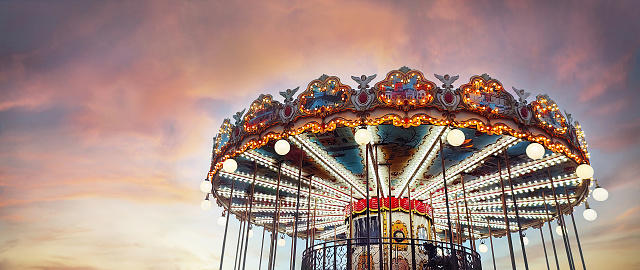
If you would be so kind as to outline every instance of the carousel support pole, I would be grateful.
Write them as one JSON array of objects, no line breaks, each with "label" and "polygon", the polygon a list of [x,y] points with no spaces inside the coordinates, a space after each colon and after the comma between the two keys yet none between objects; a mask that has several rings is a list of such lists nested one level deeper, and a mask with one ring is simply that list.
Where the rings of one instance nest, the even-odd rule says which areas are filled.
[{"label": "carousel support pole", "polygon": [[[379,176],[379,172],[377,151],[374,154],[372,151],[371,156],[375,157],[373,163],[375,176],[377,180],[377,184],[376,192],[378,204],[378,222],[379,220],[378,229],[378,241],[379,265],[382,266],[383,264],[383,256],[382,231],[383,233],[382,216],[383,216],[382,209],[383,201],[380,196],[382,186],[381,185],[381,181]],[[370,150],[373,151],[373,148],[374,147],[370,147]],[[377,150],[377,146],[376,149]]]},{"label": "carousel support pole", "polygon": [[433,193],[431,191],[429,195],[430,201],[430,205],[432,210],[431,225],[432,228],[431,229],[433,236],[433,241],[436,241],[436,234],[435,230],[434,215],[435,209],[434,209],[432,197]]},{"label": "carousel support pole", "polygon": [[[578,246],[581,260],[583,266],[583,270],[586,270],[586,266],[584,260],[583,253],[581,248],[581,244],[579,238],[577,228],[575,222],[574,214],[573,213],[573,208],[571,212],[570,210],[570,214],[575,233]],[[569,196],[568,191],[566,184],[564,185],[565,193],[568,205],[571,207],[571,204]]]},{"label": "carousel support pole", "polygon": [[[448,191],[445,172],[446,172],[444,159],[443,152],[444,145],[441,137],[439,137],[440,149],[441,164],[442,168],[443,180],[444,187],[445,199],[447,214],[448,228],[450,233],[449,242],[451,251],[454,251],[453,237],[453,233],[451,221],[451,217],[449,204]],[[457,268],[458,263],[457,262],[456,252],[451,254],[452,264]]]},{"label": "carousel support pole", "polygon": [[231,180],[231,187],[230,191],[229,204],[227,214],[223,239],[222,251],[221,253],[220,264],[219,269],[222,270],[224,255],[226,243],[226,240],[228,231],[229,221],[231,213],[233,196],[234,186],[235,181]]},{"label": "carousel support pole", "polygon": [[388,251],[389,257],[389,269],[392,269],[392,239],[391,241],[392,233],[392,222],[393,224],[392,215],[392,197],[391,190],[392,192],[391,186],[392,188],[391,181],[391,165],[389,162],[388,167],[388,202],[389,206],[387,207],[389,208],[388,215],[388,233],[389,249],[388,247],[389,253]]},{"label": "carousel support pole", "polygon": [[455,194],[455,203],[457,218],[457,222],[456,231],[457,237],[456,239],[458,243],[458,245],[462,245],[462,241],[463,233],[461,226],[461,222],[460,211],[458,200],[459,199],[457,194]]},{"label": "carousel support pole", "polygon": [[517,202],[510,170],[509,159],[508,153],[506,148],[504,152],[505,159],[505,163],[507,170],[508,179],[510,187],[512,200],[514,205],[514,209],[518,226],[518,230],[524,262],[526,270],[529,269],[525,246],[523,239],[523,234],[522,229]]},{"label": "carousel support pole", "polygon": [[349,236],[347,242],[347,267],[348,269],[352,269],[352,255],[353,223],[353,214],[354,210],[353,195],[353,187],[351,184],[350,191],[350,196],[349,223]]},{"label": "carousel support pole", "polygon": [[312,195],[311,191],[313,176],[309,176],[309,183],[308,196],[307,215],[307,227],[306,232],[307,236],[306,243],[306,248],[308,248],[310,247],[309,242],[309,235],[311,211],[311,199]]},{"label": "carousel support pole", "polygon": [[545,193],[543,191],[542,193],[543,200],[545,207],[546,219],[547,219],[549,227],[549,232],[550,234],[552,247],[557,268],[557,270],[560,270],[559,262],[555,245],[553,232],[552,225],[551,220],[552,222],[552,218],[549,218],[550,215],[548,210]]},{"label": "carousel support pole", "polygon": [[568,236],[566,230],[566,224],[564,221],[564,214],[563,214],[559,204],[556,191],[554,182],[550,172],[550,168],[548,168],[548,172],[549,178],[551,182],[552,191],[554,199],[556,206],[556,210],[558,217],[559,221],[562,225],[562,227],[563,235],[562,235],[566,253],[567,253],[567,257],[570,269],[575,270],[575,266],[573,260],[571,250],[570,243],[568,240]]},{"label": "carousel support pole", "polygon": [[545,255],[545,259],[547,267],[547,270],[550,270],[550,267],[548,258],[547,253],[546,246],[542,230],[543,223],[541,221],[540,223],[540,233],[542,242],[543,250]]},{"label": "carousel support pole", "polygon": [[465,210],[467,218],[467,222],[468,226],[467,225],[469,235],[470,237],[470,249],[471,247],[474,251],[476,250],[475,241],[474,243],[475,240],[473,236],[473,228],[471,220],[470,212],[467,201],[466,194],[464,179],[462,175],[460,173],[460,177],[462,185],[463,195]]},{"label": "carousel support pole", "polygon": [[[244,219],[244,217],[240,217],[240,222],[241,224],[240,229],[238,233],[238,238],[237,242],[236,253],[234,263],[234,270],[236,270],[238,266],[239,268],[238,254],[242,254],[241,250],[244,245],[244,227],[246,226],[246,222]],[[245,215],[243,216],[246,216],[246,204],[245,207]],[[242,259],[240,256],[240,260]]]},{"label": "carousel support pole", "polygon": [[494,270],[496,270],[495,256],[494,251],[493,243],[492,239],[491,226],[489,222],[488,218],[486,218],[487,222],[487,224],[489,231],[489,237],[491,249],[492,258],[493,262],[493,266]]},{"label": "carousel support pole", "polygon": [[266,228],[263,227],[263,231],[262,235],[261,246],[260,252],[259,265],[258,270],[261,270],[261,265],[263,256],[264,240],[265,236]]},{"label": "carousel support pole", "polygon": [[502,177],[501,165],[499,160],[497,160],[499,172],[501,188],[502,194],[501,195],[503,212],[504,216],[506,229],[506,233],[508,240],[511,262],[513,270],[516,270],[515,258],[511,236],[511,232],[509,224],[507,209],[506,202],[506,194],[504,188],[504,181]]},{"label": "carousel support pole", "polygon": [[276,242],[277,241],[279,221],[279,216],[280,194],[281,172],[283,162],[282,161],[278,163],[278,175],[276,189],[276,196],[274,218],[272,225],[271,245],[269,259],[269,265],[267,269],[272,270],[275,266]]},{"label": "carousel support pole", "polygon": [[252,188],[249,200],[249,211],[247,214],[247,222],[246,237],[245,241],[243,261],[242,268],[244,270],[246,265],[246,258],[248,247],[249,236],[249,232],[251,228],[251,219],[252,207],[254,198],[255,186],[255,181],[257,177],[257,163],[258,162],[254,161],[254,171],[253,178],[251,186]]},{"label": "carousel support pole", "polygon": [[408,193],[409,203],[409,209],[410,229],[411,244],[412,260],[412,269],[417,269],[416,266],[415,253],[416,255],[415,244],[415,239],[413,231],[414,230],[412,217],[413,215],[413,205],[411,199],[411,189],[409,186],[407,189]]},{"label": "carousel support pole", "polygon": [[370,208],[371,208],[370,202],[369,181],[369,152],[368,150],[371,144],[367,143],[365,147],[366,171],[365,179],[366,181],[366,202],[367,224],[367,244],[366,269],[371,269],[370,259],[371,253],[370,247],[371,241],[371,236],[370,238],[371,230]]},{"label": "carousel support pole", "polygon": [[299,209],[300,199],[301,185],[302,179],[301,175],[303,163],[304,152],[301,146],[300,151],[300,158],[298,178],[297,194],[296,203],[296,208],[294,224],[294,228],[292,246],[292,252],[291,257],[290,270],[294,270],[296,261],[297,233],[298,227]]}]

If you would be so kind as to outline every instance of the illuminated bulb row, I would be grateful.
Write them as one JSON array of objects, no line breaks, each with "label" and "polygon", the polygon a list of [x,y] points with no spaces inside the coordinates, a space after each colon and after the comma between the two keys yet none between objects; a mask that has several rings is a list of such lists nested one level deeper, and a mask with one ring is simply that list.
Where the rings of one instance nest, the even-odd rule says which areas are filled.
[{"label": "illuminated bulb row", "polygon": [[[313,181],[317,183],[324,183],[321,185],[315,185],[316,188],[323,190],[324,193],[330,196],[339,197],[344,201],[348,202],[351,196],[339,190],[335,184],[331,182],[318,177],[313,176]],[[277,171],[278,167],[275,165],[277,162],[273,159],[262,155],[253,150],[245,152],[240,155],[252,161],[255,161],[264,166],[267,167],[273,171]],[[281,173],[294,179],[298,179],[298,168],[282,163]],[[308,194],[309,191],[301,190],[301,194]],[[312,193],[312,198],[318,196]],[[302,181],[308,184],[308,181]]]},{"label": "illuminated bulb row", "polygon": [[324,169],[338,179],[345,183],[348,183],[356,189],[362,195],[366,193],[362,187],[362,185],[358,183],[354,183],[355,176],[344,168],[344,166],[331,157],[323,150],[318,147],[317,144],[311,142],[303,136],[298,135],[290,137],[293,143],[297,144],[300,148],[305,147],[310,150],[309,152],[314,159],[321,161],[319,162]]},{"label": "illuminated bulb row", "polygon": [[[474,154],[446,170],[447,179],[446,180],[448,184],[458,178],[458,174],[464,171],[470,171],[483,164],[485,158],[497,152],[506,147],[517,143],[518,139],[514,137],[510,137],[503,136],[495,143],[490,146],[484,148],[479,152],[474,153]],[[416,197],[439,188],[442,183],[439,181],[434,181],[416,193]],[[432,179],[442,179],[442,172],[436,176]],[[471,189],[472,186],[468,186],[467,189]]]},{"label": "illuminated bulb row", "polygon": [[[233,179],[248,183],[251,183],[253,180],[253,176],[240,172],[233,173],[221,172],[221,176],[224,176]],[[263,176],[256,176],[256,185],[276,189],[277,185],[274,180]],[[280,189],[285,190],[292,193],[297,193],[297,187],[293,187],[293,185],[289,185],[281,182]],[[338,203],[345,203],[345,201],[334,198],[321,195],[314,195],[321,198],[321,201],[332,201]],[[301,189],[301,194],[307,194],[308,196],[308,191],[302,191]]]},{"label": "illuminated bulb row", "polygon": [[[416,179],[415,175],[421,175],[433,162],[440,147],[437,138],[444,139],[444,134],[445,126],[433,126],[430,131],[428,138],[423,141],[418,147],[418,151],[414,156],[409,164],[404,170],[402,174],[399,178],[401,184],[397,186],[400,187],[397,192],[403,191],[405,186],[411,179]],[[402,193],[395,196],[401,197]]]},{"label": "illuminated bulb row", "polygon": [[[559,154],[552,154],[540,160],[536,161],[527,162],[510,167],[513,177],[518,177],[518,176],[542,169],[565,161],[569,159]],[[489,186],[499,182],[500,180],[500,171],[490,175],[481,176],[474,180],[470,181],[465,185],[467,190],[471,190]],[[508,170],[504,169],[502,171],[502,179],[508,179],[509,175]]]},{"label": "illuminated bulb row", "polygon": [[[260,205],[260,201],[264,201],[276,203],[276,195],[266,194],[260,193],[256,193],[254,197],[257,201],[254,202],[254,205]],[[334,211],[339,211],[343,210],[344,206],[342,204],[338,205],[326,203],[323,203],[323,208],[334,209]],[[245,191],[234,190],[234,198],[249,198]],[[221,196],[228,197],[230,196],[230,188],[221,188],[218,192]],[[297,198],[287,197],[281,196],[281,200],[294,204],[297,203]],[[306,207],[307,205],[306,201],[300,201],[300,207]]]}]

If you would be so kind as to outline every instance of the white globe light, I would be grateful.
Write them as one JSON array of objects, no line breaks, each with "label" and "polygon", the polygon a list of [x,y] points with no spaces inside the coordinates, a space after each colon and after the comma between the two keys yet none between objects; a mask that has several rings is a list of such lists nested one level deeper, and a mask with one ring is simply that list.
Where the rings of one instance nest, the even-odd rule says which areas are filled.
[{"label": "white globe light", "polygon": [[535,160],[543,157],[545,153],[545,149],[544,148],[541,144],[537,143],[532,143],[528,145],[526,149],[526,153],[528,157]]},{"label": "white globe light", "polygon": [[488,246],[486,244],[482,243],[483,244],[480,244],[478,248],[481,253],[486,253],[488,250]]},{"label": "white globe light", "polygon": [[465,136],[463,132],[462,131],[458,129],[453,129],[455,130],[451,130],[447,135],[447,141],[450,145],[455,146],[459,146],[463,144],[465,140]]},{"label": "white globe light", "polygon": [[590,165],[586,164],[580,164],[576,169],[576,175],[582,179],[588,179],[592,177],[593,177],[594,171],[592,167]]},{"label": "white globe light", "polygon": [[522,241],[523,239],[523,243],[525,246],[529,244],[529,239],[525,236],[523,236]]},{"label": "white globe light", "polygon": [[211,207],[211,203],[208,199],[201,202],[201,209],[204,210],[209,210]]},{"label": "white globe light", "polygon": [[361,128],[360,130],[359,128],[355,134],[355,139],[358,144],[363,145],[369,143],[371,140],[371,135],[367,129],[365,128]]},{"label": "white globe light", "polygon": [[234,159],[228,158],[230,159],[225,160],[223,164],[223,170],[230,173],[235,171],[237,168],[237,163]]},{"label": "white globe light", "polygon": [[254,234],[252,229],[250,229],[248,233],[248,238],[252,238]]},{"label": "white globe light", "polygon": [[592,193],[593,197],[596,201],[603,201],[607,200],[608,196],[608,191],[605,189],[599,186],[597,186]]},{"label": "white globe light", "polygon": [[200,187],[201,191],[206,193],[210,193],[212,188],[212,185],[210,181],[206,179],[201,183]]},{"label": "white globe light", "polygon": [[597,217],[597,212],[594,210],[590,208],[586,208],[583,213],[583,217],[588,221],[594,221]]},{"label": "white globe light", "polygon": [[558,235],[563,235],[563,230],[562,226],[557,226],[555,230]]},{"label": "white globe light", "polygon": [[282,239],[279,239],[277,243],[279,247],[284,247],[286,243],[285,239],[284,238],[280,238]]},{"label": "white globe light", "polygon": [[275,151],[280,155],[286,155],[290,150],[290,145],[287,140],[279,139],[275,144]]},{"label": "white globe light", "polygon": [[226,218],[224,216],[220,216],[217,220],[217,224],[220,226],[226,225],[225,224],[226,222]]}]

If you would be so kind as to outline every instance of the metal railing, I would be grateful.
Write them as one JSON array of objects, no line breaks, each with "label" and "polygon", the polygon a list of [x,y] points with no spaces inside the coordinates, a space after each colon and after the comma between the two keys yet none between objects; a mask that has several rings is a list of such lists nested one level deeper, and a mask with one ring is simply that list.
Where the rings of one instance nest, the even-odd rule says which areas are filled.
[{"label": "metal railing", "polygon": [[[481,260],[479,254],[467,247],[455,244],[451,247],[450,243],[421,239],[395,239],[383,238],[380,244],[377,239],[372,239],[367,248],[367,238],[353,238],[325,242],[312,246],[304,251],[302,259],[302,270],[309,270],[389,270],[446,270],[452,269],[461,270],[481,270]],[[382,256],[380,256],[380,249],[382,249]],[[371,253],[367,257],[367,250]]]}]

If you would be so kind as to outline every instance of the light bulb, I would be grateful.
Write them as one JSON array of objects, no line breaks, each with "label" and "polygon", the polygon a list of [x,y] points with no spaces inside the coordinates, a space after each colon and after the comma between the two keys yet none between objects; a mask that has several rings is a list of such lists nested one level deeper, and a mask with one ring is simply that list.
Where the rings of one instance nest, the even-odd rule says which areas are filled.
[{"label": "light bulb", "polygon": [[248,238],[252,238],[254,234],[252,229],[250,229],[248,233]]},{"label": "light bulb", "polygon": [[526,153],[528,157],[535,160],[539,159],[543,157],[545,153],[545,149],[544,148],[541,144],[537,143],[532,143],[528,145],[526,149]]},{"label": "light bulb", "polygon": [[363,145],[369,143],[371,140],[371,135],[369,131],[365,128],[359,128],[355,134],[355,139],[358,144]]},{"label": "light bulb", "polygon": [[285,239],[284,238],[280,238],[282,239],[279,239],[277,243],[279,247],[284,247],[286,243]]},{"label": "light bulb", "polygon": [[201,202],[201,209],[204,210],[209,210],[211,207],[211,202],[207,199],[205,199],[205,200]]},{"label": "light bulb", "polygon": [[596,201],[603,201],[607,200],[608,196],[608,191],[598,185],[594,190],[592,193],[593,197]]},{"label": "light bulb", "polygon": [[225,160],[223,164],[223,170],[230,173],[234,172],[237,168],[237,163],[234,159],[228,158],[230,159]]},{"label": "light bulb", "polygon": [[582,179],[588,179],[592,177],[593,177],[594,171],[592,167],[588,164],[580,164],[576,169],[576,175]]},{"label": "light bulb", "polygon": [[453,129],[455,130],[451,130],[447,135],[447,141],[450,145],[455,146],[459,146],[463,144],[465,140],[465,135],[462,131],[458,129]]},{"label": "light bulb", "polygon": [[212,186],[211,182],[207,179],[206,179],[201,183],[200,187],[201,191],[206,193],[210,193],[212,188]]},{"label": "light bulb", "polygon": [[583,213],[583,217],[588,221],[594,221],[597,217],[597,213],[596,211],[592,209],[587,206]]},{"label": "light bulb", "polygon": [[225,225],[226,221],[226,218],[223,216],[219,217],[217,220],[217,224],[221,226]]},{"label": "light bulb", "polygon": [[557,226],[555,230],[557,234],[562,236],[563,234],[563,230],[562,226]]},{"label": "light bulb", "polygon": [[275,151],[280,155],[286,155],[290,150],[290,145],[287,140],[281,139],[275,143]]},{"label": "light bulb", "polygon": [[529,239],[525,236],[524,235],[522,239],[524,246],[525,244],[525,246],[529,244]]},{"label": "light bulb", "polygon": [[480,244],[478,248],[481,253],[486,253],[488,250],[488,246],[486,244],[482,243],[483,244]]}]

